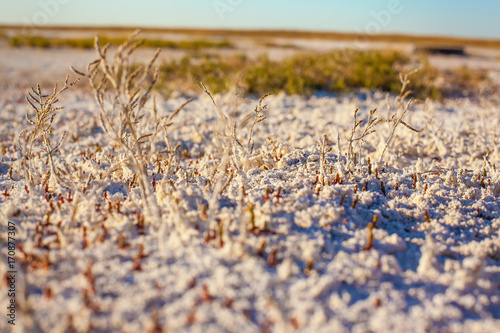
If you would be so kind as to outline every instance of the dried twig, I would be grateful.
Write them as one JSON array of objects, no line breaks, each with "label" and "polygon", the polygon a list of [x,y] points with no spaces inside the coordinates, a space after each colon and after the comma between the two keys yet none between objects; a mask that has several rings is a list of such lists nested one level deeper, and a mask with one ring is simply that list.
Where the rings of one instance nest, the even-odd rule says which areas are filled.
[{"label": "dried twig", "polygon": [[[182,106],[170,116],[162,120],[158,115],[155,104],[151,112],[151,117],[145,117],[144,111],[146,104],[151,96],[151,92],[158,78],[158,68],[151,74],[152,68],[158,57],[160,50],[158,49],[146,66],[140,66],[134,69],[130,63],[130,57],[145,41],[136,39],[140,31],[135,31],[128,40],[118,47],[112,61],[108,60],[107,55],[109,44],[101,47],[98,36],[96,36],[94,46],[99,59],[87,65],[87,74],[72,68],[75,73],[87,78],[94,92],[95,98],[100,108],[100,118],[103,129],[119,148],[125,159],[115,162],[120,165],[124,163],[131,166],[137,179],[143,200],[144,208],[151,213],[146,216],[152,216],[159,222],[159,210],[155,200],[151,200],[153,191],[148,181],[146,167],[150,160],[158,160],[152,156],[154,152],[154,144],[159,130],[164,129],[169,153],[173,151],[168,140],[167,129],[171,124],[171,120],[187,103]],[[148,122],[151,118],[154,123],[154,131],[148,131]]]},{"label": "dried twig", "polygon": [[[48,95],[43,94],[38,83],[36,89],[32,87],[25,99],[35,112],[34,117],[30,117],[30,115],[26,113],[26,119],[33,127],[20,133],[19,138],[19,146],[23,155],[22,165],[25,167],[26,177],[30,185],[34,185],[41,176],[35,174],[33,163],[34,149],[37,141],[41,138],[50,166],[50,174],[59,185],[63,185],[67,187],[71,187],[70,183],[62,178],[56,168],[53,157],[54,153],[59,149],[66,135],[65,131],[54,147],[49,138],[52,133],[52,126],[56,115],[56,111],[62,110],[64,108],[55,106],[59,101],[60,94],[76,84],[79,81],[69,82],[69,76],[67,76],[63,87],[58,90],[58,82],[54,86],[52,94]],[[28,134],[24,141],[21,145],[21,139],[26,133]]]},{"label": "dried twig", "polygon": [[248,149],[250,154],[254,153],[253,152],[254,147],[254,143],[252,139],[253,129],[255,125],[256,124],[265,120],[267,117],[260,114],[262,111],[267,109],[267,105],[262,105],[263,100],[272,94],[270,93],[266,93],[268,94],[263,95],[260,99],[254,110],[255,117],[254,118],[252,125],[251,125],[248,137]]}]

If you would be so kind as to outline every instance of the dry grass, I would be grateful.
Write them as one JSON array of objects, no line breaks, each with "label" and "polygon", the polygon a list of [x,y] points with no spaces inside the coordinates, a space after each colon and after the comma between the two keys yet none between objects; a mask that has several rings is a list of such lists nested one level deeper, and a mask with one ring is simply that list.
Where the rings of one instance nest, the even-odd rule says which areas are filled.
[{"label": "dry grass", "polygon": [[[55,105],[59,102],[59,96],[65,91],[74,85],[78,81],[70,82],[67,76],[64,86],[59,89],[56,82],[51,95],[43,94],[39,84],[36,88],[32,88],[25,99],[35,112],[34,116],[30,116],[28,112],[25,116],[31,127],[20,133],[18,145],[22,153],[22,165],[25,170],[25,177],[31,186],[39,184],[43,182],[47,184],[50,179],[54,179],[56,183],[60,185],[69,186],[67,181],[61,175],[62,170],[56,167],[53,156],[57,151],[61,145],[66,135],[65,131],[54,147],[50,139],[53,129],[52,127],[57,111],[64,109]],[[50,169],[45,172],[34,166],[36,158],[40,158],[40,151],[46,154],[47,159]]]},{"label": "dry grass", "polygon": [[[88,79],[100,109],[100,117],[103,129],[119,149],[114,165],[111,170],[121,174],[129,167],[133,170],[134,178],[139,185],[142,197],[143,208],[147,212],[146,216],[150,217],[159,224],[160,215],[156,201],[152,200],[154,187],[148,180],[147,168],[151,160],[159,160],[159,152],[155,151],[154,146],[162,130],[167,144],[167,155],[174,154],[168,138],[168,128],[171,124],[171,120],[180,109],[165,119],[160,118],[156,109],[156,104],[146,106],[150,98],[150,94],[158,78],[158,69],[152,72],[153,66],[160,52],[159,48],[146,66],[132,67],[130,63],[130,56],[145,42],[137,39],[138,31],[119,46],[112,60],[107,59],[111,43],[101,46],[99,37],[95,38],[94,47],[99,58],[88,65],[86,74],[73,68],[75,73]],[[147,123],[155,124],[152,133]]]}]

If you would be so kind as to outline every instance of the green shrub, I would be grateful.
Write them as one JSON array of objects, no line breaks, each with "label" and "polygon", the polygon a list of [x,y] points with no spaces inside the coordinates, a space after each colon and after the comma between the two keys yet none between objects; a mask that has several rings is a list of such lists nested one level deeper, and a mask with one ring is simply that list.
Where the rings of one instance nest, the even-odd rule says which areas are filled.
[{"label": "green shrub", "polygon": [[309,94],[319,90],[334,92],[343,92],[358,88],[379,89],[398,93],[401,86],[398,74],[402,67],[409,62],[407,58],[396,52],[365,52],[348,50],[321,54],[299,54],[281,61],[275,61],[264,55],[253,60],[240,56],[235,56],[223,59],[217,56],[204,56],[200,59],[188,57],[181,60],[164,63],[161,69],[165,77],[182,79],[187,78],[193,85],[202,80],[215,92],[226,91],[232,87],[227,85],[235,81],[235,77],[242,76],[241,84],[245,89],[247,93],[261,95],[267,92],[277,93],[283,91],[289,94]]},{"label": "green shrub", "polygon": [[47,48],[51,46],[51,43],[49,39],[42,37],[37,37],[39,36],[30,37],[14,36],[9,38],[9,42],[10,46],[15,47],[27,46],[32,47]]},{"label": "green shrub", "polygon": [[160,87],[170,91],[177,89],[197,92],[197,83],[202,81],[208,85],[213,92],[228,92],[237,82],[248,94],[261,95],[267,92],[308,95],[318,91],[344,93],[363,88],[399,94],[401,87],[399,74],[420,66],[419,71],[412,75],[409,87],[412,98],[427,98],[438,99],[458,91],[470,91],[477,90],[478,83],[487,81],[487,75],[464,69],[453,71],[447,73],[430,66],[426,58],[414,59],[396,51],[376,51],[339,50],[327,53],[310,53],[298,54],[280,61],[274,60],[265,55],[252,60],[242,55],[226,57],[215,55],[187,56],[180,60],[166,62],[161,66],[162,77]]}]

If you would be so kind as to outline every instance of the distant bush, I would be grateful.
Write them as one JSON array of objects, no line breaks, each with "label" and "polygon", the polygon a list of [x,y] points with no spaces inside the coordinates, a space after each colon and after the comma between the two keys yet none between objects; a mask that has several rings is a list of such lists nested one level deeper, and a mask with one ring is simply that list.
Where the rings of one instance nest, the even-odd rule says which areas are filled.
[{"label": "distant bush", "polygon": [[[30,37],[14,36],[9,38],[9,44],[13,47],[20,47],[24,46],[41,48],[60,47],[65,47],[85,49],[93,48],[94,44],[94,38],[49,38],[37,36]],[[143,45],[146,47],[161,48],[167,48],[189,50],[199,50],[205,48],[231,48],[232,44],[226,40],[219,41],[201,40],[187,40],[179,41],[157,40],[146,40]],[[122,45],[128,38],[110,38],[105,36],[100,38],[103,44]]]},{"label": "distant bush", "polygon": [[249,63],[248,59],[244,56],[229,56],[224,59],[220,56],[203,55],[201,58],[197,58],[186,56],[179,60],[175,60],[168,62],[164,62],[160,67],[161,77],[159,85],[160,90],[169,91],[178,90],[187,91],[194,90],[199,82],[203,81],[210,89],[214,93],[226,92],[230,90],[238,73],[247,67]]},{"label": "distant bush", "polygon": [[190,56],[164,63],[161,67],[161,82],[158,86],[167,91],[178,89],[188,91],[196,89],[196,84],[201,81],[210,86],[213,92],[226,92],[232,89],[236,83],[249,94],[261,95],[267,92],[308,95],[318,91],[345,93],[361,88],[375,89],[398,94],[401,88],[399,73],[404,72],[411,68],[420,67],[419,71],[412,76],[410,85],[411,97],[439,99],[448,94],[476,89],[479,83],[487,79],[485,75],[479,75],[469,70],[444,72],[430,66],[424,57],[417,63],[408,56],[394,51],[372,51],[340,50],[322,54],[298,54],[280,61],[272,60],[266,56],[250,59],[241,55],[226,56],[204,55],[200,57]]},{"label": "distant bush", "polygon": [[51,43],[49,39],[42,37],[28,37],[14,36],[9,38],[9,44],[14,47],[18,47],[25,46],[32,47],[47,48],[51,46]]},{"label": "distant bush", "polygon": [[189,50],[197,50],[205,48],[231,48],[232,44],[229,41],[225,40],[217,42],[213,41],[197,40],[185,40],[177,42],[178,41],[154,40],[146,40],[144,46],[148,47],[163,48],[167,48]]}]

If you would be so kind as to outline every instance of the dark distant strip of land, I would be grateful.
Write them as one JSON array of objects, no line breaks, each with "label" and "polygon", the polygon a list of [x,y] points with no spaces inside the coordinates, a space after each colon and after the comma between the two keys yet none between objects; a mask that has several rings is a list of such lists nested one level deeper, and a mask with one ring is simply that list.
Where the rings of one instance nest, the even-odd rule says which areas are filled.
[{"label": "dark distant strip of land", "polygon": [[129,33],[139,28],[145,33],[161,33],[182,34],[202,36],[246,37],[271,38],[323,39],[328,40],[348,41],[371,42],[392,42],[452,46],[470,46],[494,48],[500,48],[500,40],[496,39],[480,39],[439,36],[426,36],[395,34],[362,34],[330,32],[283,30],[235,30],[213,29],[171,28],[155,28],[103,26],[42,26],[38,27],[7,25],[0,25],[0,30],[34,31],[61,30],[69,31],[108,32],[118,32]]}]

